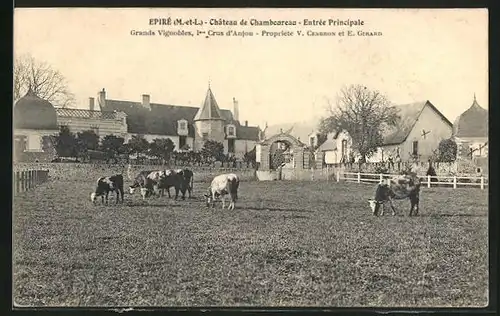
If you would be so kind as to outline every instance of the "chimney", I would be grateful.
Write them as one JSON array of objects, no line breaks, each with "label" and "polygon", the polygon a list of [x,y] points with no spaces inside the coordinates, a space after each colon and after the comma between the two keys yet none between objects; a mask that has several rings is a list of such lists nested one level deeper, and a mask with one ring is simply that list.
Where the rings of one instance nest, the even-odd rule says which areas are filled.
[{"label": "chimney", "polygon": [[95,109],[95,99],[92,97],[90,97],[89,100],[89,110],[94,111]]},{"label": "chimney", "polygon": [[146,94],[143,94],[142,97],[142,103],[143,107],[147,108],[149,110],[151,109],[150,104],[150,95]]},{"label": "chimney", "polygon": [[233,116],[234,120],[239,121],[239,109],[238,102],[233,96]]},{"label": "chimney", "polygon": [[248,122],[249,121],[245,120],[245,126],[248,127]]},{"label": "chimney", "polygon": [[102,111],[103,109],[106,105],[106,92],[104,88],[98,94],[98,101],[99,109],[97,109]]}]

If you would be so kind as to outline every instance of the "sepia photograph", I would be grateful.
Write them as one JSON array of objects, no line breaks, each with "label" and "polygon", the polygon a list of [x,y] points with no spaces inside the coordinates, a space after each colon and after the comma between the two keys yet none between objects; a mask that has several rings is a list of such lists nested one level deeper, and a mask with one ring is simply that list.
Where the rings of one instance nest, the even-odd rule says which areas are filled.
[{"label": "sepia photograph", "polygon": [[13,44],[12,298],[13,308],[36,307],[174,308],[179,307],[441,308],[485,308],[489,303],[488,160],[488,9],[467,9],[89,8],[15,8]]}]

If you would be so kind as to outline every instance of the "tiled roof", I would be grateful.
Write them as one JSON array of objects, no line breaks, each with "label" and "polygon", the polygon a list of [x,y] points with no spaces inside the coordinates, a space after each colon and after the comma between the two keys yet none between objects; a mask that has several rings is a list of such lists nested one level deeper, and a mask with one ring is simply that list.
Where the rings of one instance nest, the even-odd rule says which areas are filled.
[{"label": "tiled roof", "polygon": [[412,130],[417,121],[425,106],[429,106],[435,112],[446,122],[452,127],[452,123],[433,105],[428,100],[426,101],[418,102],[410,104],[398,105],[395,107],[399,110],[400,120],[396,126],[386,131],[383,136],[383,143],[385,146],[390,145],[397,145],[403,143],[406,139]]},{"label": "tiled roof", "polygon": [[453,135],[457,137],[488,137],[488,111],[480,106],[474,97],[474,101],[470,108],[460,115],[455,121],[453,127]]},{"label": "tiled roof", "polygon": [[[199,109],[196,107],[150,103],[151,110],[144,108],[140,102],[106,99],[105,105],[102,110],[109,111],[124,111],[127,115],[128,132],[138,134],[177,135],[177,121],[183,119],[188,120],[188,135],[193,138],[195,134],[194,123],[194,118]],[[234,120],[231,111],[223,109],[219,109],[219,116],[227,122],[235,124],[238,139],[254,140],[258,140],[259,127],[241,126],[239,122]]]},{"label": "tiled roof", "polygon": [[63,117],[73,117],[88,118],[111,119],[115,119],[117,114],[111,111],[97,111],[81,109],[79,109],[57,108],[56,111],[57,115]]},{"label": "tiled roof", "polygon": [[205,120],[222,119],[221,114],[219,110],[219,107],[211,90],[209,86],[204,102],[197,112],[194,118],[195,121],[200,120]]}]

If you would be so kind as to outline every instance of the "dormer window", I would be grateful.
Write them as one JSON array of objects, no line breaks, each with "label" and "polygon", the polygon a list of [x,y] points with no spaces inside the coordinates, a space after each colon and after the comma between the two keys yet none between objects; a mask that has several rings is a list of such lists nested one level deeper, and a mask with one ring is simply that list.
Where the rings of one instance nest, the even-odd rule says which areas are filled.
[{"label": "dormer window", "polygon": [[187,120],[183,119],[179,120],[178,119],[177,129],[178,135],[183,136],[187,136],[188,134],[188,124]]},{"label": "dormer window", "polygon": [[226,133],[228,138],[235,138],[236,136],[236,129],[234,125],[227,125],[226,129]]}]

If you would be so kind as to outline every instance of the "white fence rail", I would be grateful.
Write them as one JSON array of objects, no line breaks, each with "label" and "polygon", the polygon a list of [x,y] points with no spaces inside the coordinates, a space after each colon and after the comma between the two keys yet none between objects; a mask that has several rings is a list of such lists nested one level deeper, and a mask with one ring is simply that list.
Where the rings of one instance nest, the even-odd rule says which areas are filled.
[{"label": "white fence rail", "polygon": [[[422,184],[426,185],[429,189],[433,186],[450,186],[454,189],[460,186],[468,186],[479,187],[483,189],[488,186],[488,177],[480,176],[438,176],[434,177],[428,176],[420,176],[426,180]],[[339,172],[338,170],[336,178],[337,182],[341,180],[362,183],[382,183],[386,179],[401,175],[393,174],[383,174],[361,173]]]}]

